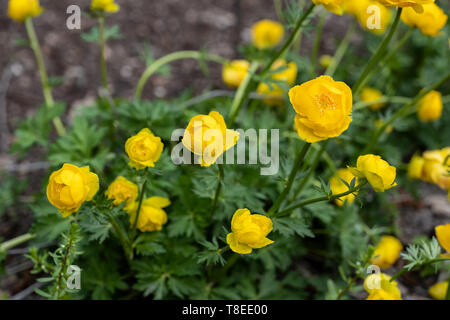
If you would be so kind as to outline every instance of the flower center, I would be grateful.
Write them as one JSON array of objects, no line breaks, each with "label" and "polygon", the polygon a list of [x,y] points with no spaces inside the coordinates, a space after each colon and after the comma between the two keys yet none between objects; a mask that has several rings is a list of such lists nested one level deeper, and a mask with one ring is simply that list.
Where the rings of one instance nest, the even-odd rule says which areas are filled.
[{"label": "flower center", "polygon": [[328,95],[323,93],[321,93],[315,96],[315,102],[319,109],[319,111],[321,114],[328,110],[332,110],[336,109],[336,107],[335,103],[332,98]]}]

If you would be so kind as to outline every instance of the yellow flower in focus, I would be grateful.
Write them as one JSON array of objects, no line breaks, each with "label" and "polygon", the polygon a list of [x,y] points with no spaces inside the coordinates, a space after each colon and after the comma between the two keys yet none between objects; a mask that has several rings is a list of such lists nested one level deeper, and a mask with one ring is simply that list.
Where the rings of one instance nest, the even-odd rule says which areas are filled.
[{"label": "yellow flower in focus", "polygon": [[321,76],[315,79],[296,86],[289,90],[289,95],[290,101],[297,114],[295,120],[298,135],[304,140],[311,143],[338,136],[347,129],[352,120],[351,116],[353,99],[351,90],[344,82],[334,81],[330,76]]},{"label": "yellow flower in focus", "polygon": [[[146,232],[157,231],[161,230],[163,225],[167,222],[167,214],[163,209],[171,204],[170,200],[166,198],[162,197],[151,197],[142,201],[140,212],[137,224],[137,228],[142,232]],[[133,226],[136,218],[138,203],[134,202],[132,206],[128,211],[130,215],[130,225]]]},{"label": "yellow flower in focus", "polygon": [[[286,86],[290,86],[293,85],[296,79],[298,70],[296,65],[293,61],[288,63],[283,59],[278,59],[271,65],[271,71],[279,69],[281,70],[272,74],[271,77],[274,81],[280,81],[286,83]],[[268,97],[263,99],[263,102],[269,105],[279,105],[283,103],[283,96],[284,90],[278,85],[274,83],[271,84],[272,89],[266,83],[260,83],[257,88],[257,92],[260,94],[265,95]]]},{"label": "yellow flower in focus", "polygon": [[225,84],[230,87],[237,88],[245,77],[247,75],[250,64],[247,60],[234,60],[229,63],[224,65],[222,72],[222,78]]},{"label": "yellow flower in focus", "polygon": [[382,273],[374,273],[365,278],[364,285],[365,290],[369,293],[367,300],[402,300],[400,291],[397,286],[399,284],[395,281],[390,281],[391,277],[389,275]]},{"label": "yellow flower in focus", "polygon": [[432,3],[430,4],[423,5],[424,13],[417,13],[414,9],[410,8],[405,8],[402,13],[401,18],[404,23],[413,28],[416,27],[425,35],[432,36],[437,36],[440,34],[440,30],[443,29],[446,24],[448,17],[440,7],[433,3]]},{"label": "yellow flower in focus", "polygon": [[284,27],[279,23],[275,21],[265,19],[260,21],[256,23],[252,26],[252,41],[255,46],[259,49],[266,49],[274,47],[278,45],[282,40],[284,36]]},{"label": "yellow flower in focus", "polygon": [[448,287],[449,284],[448,281],[444,281],[444,282],[437,283],[433,285],[433,286],[429,288],[428,292],[432,298],[433,298],[437,300],[445,300]]},{"label": "yellow flower in focus", "polygon": [[[385,32],[390,23],[392,19],[392,15],[390,10],[384,6],[379,4],[376,0],[346,0],[344,9],[346,13],[354,15],[357,20],[362,27],[367,30],[377,34],[381,34]],[[379,9],[375,11],[377,7]],[[374,14],[378,14],[375,16]]]},{"label": "yellow flower in focus", "polygon": [[433,121],[438,119],[441,117],[442,113],[443,106],[441,93],[437,91],[433,90],[423,97],[419,103],[417,111],[418,118],[422,121],[425,122]]},{"label": "yellow flower in focus", "polygon": [[[343,193],[349,190],[342,180],[346,181],[350,185],[351,182],[355,177],[349,169],[343,168],[338,170],[336,174],[333,175],[330,179],[330,187],[333,195]],[[355,197],[353,193],[339,198],[334,201],[339,206],[343,206],[345,202],[349,203],[349,204],[353,203]],[[358,184],[356,179],[355,187]]]},{"label": "yellow flower in focus", "polygon": [[111,183],[105,193],[108,199],[114,199],[113,205],[117,206],[126,201],[125,211],[131,204],[133,204],[136,199],[138,195],[138,187],[136,184],[121,176],[119,176]]},{"label": "yellow flower in focus", "polygon": [[394,264],[397,260],[400,254],[403,249],[401,242],[395,237],[391,236],[382,236],[381,240],[376,247],[370,262],[378,266],[382,269],[388,268]]},{"label": "yellow flower in focus", "polygon": [[312,2],[316,5],[322,5],[329,11],[339,15],[342,15],[343,11],[343,8],[345,0],[312,0]]},{"label": "yellow flower in focus", "polygon": [[[379,101],[383,96],[382,92],[376,89],[368,87],[364,87],[361,91],[360,95],[361,101],[370,103],[373,102]],[[386,106],[386,104],[384,103],[374,103],[369,106],[369,110],[375,111],[380,109]]]},{"label": "yellow flower in focus", "polygon": [[423,6],[424,5],[428,4],[433,3],[436,1],[434,0],[378,0],[378,2],[389,8],[392,7],[396,7],[405,8],[412,7],[416,12],[420,13],[424,11]]},{"label": "yellow flower in focus", "polygon": [[43,8],[40,5],[39,0],[10,0],[8,8],[8,16],[12,19],[19,22],[24,22],[28,18],[39,16],[43,12]]},{"label": "yellow flower in focus", "polygon": [[224,152],[232,147],[236,144],[239,137],[239,133],[233,130],[227,129],[226,124],[222,115],[215,111],[211,111],[208,115],[198,115],[193,117],[189,122],[184,134],[182,141],[183,145],[194,154],[200,156],[200,162],[201,166],[209,166],[214,163]]},{"label": "yellow flower in focus", "polygon": [[147,167],[154,167],[154,163],[159,159],[162,153],[164,145],[163,144],[160,137],[156,137],[148,128],[144,128],[136,135],[131,137],[126,141],[125,146],[125,150],[130,160],[129,165],[136,168],[138,170],[143,169]]},{"label": "yellow flower in focus", "polygon": [[359,156],[357,160],[357,164],[356,168],[348,167],[354,175],[360,178],[366,178],[376,192],[382,192],[395,186],[396,169],[394,166],[390,166],[388,162],[382,159],[379,155],[367,154],[368,155]]},{"label": "yellow flower in focus", "polygon": [[322,55],[319,60],[319,63],[323,69],[327,69],[331,64],[333,61],[333,57],[329,55]]},{"label": "yellow flower in focus", "polygon": [[450,224],[445,224],[447,225],[440,225],[435,227],[435,233],[438,240],[440,244],[446,251],[450,253]]},{"label": "yellow flower in focus", "polygon": [[113,13],[118,11],[120,7],[118,7],[120,6],[113,1],[115,0],[92,0],[91,6],[91,10],[96,11],[103,11]]},{"label": "yellow flower in focus", "polygon": [[435,150],[427,151],[423,153],[424,162],[422,174],[422,179],[428,182],[433,183],[446,190],[450,190],[450,177],[449,173],[450,167],[450,147],[447,147],[440,150]]},{"label": "yellow flower in focus", "polygon": [[408,166],[408,177],[411,179],[421,179],[422,177],[422,172],[424,165],[425,159],[418,155],[414,155],[410,161],[409,165]]},{"label": "yellow flower in focus", "polygon": [[241,254],[248,254],[254,249],[262,248],[274,242],[266,237],[272,230],[273,227],[271,219],[265,216],[258,214],[251,214],[248,209],[244,208],[245,209],[238,209],[234,214],[231,223],[232,232],[228,234],[226,240],[232,251]]},{"label": "yellow flower in focus", "polygon": [[90,171],[88,166],[80,168],[74,165],[65,163],[62,168],[52,173],[50,176],[46,191],[49,202],[58,209],[64,218],[77,211],[85,201],[90,201],[98,191],[99,187],[99,181],[98,176]]}]

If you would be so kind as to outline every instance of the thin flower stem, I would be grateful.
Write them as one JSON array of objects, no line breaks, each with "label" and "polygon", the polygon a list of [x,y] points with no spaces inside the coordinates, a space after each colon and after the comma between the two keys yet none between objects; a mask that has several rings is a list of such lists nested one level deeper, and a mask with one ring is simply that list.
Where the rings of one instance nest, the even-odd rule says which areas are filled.
[{"label": "thin flower stem", "polygon": [[411,102],[412,98],[397,96],[393,96],[391,97],[383,97],[375,101],[366,101],[368,102],[360,101],[358,102],[353,105],[353,112],[358,111],[362,109],[364,109],[372,105],[382,103],[394,103],[405,104]]},{"label": "thin flower stem", "polygon": [[224,169],[223,164],[218,164],[219,174],[219,179],[215,194],[212,204],[209,216],[211,219],[216,209],[222,186],[222,185],[224,178]]},{"label": "thin flower stem", "polygon": [[27,233],[22,235],[4,242],[0,244],[0,253],[8,250],[19,245],[32,239],[35,238],[36,235],[31,233]]},{"label": "thin flower stem", "polygon": [[98,18],[99,30],[99,37],[100,57],[101,73],[102,85],[105,90],[109,91],[108,87],[108,83],[107,68],[105,56],[105,21],[104,17],[100,17]]},{"label": "thin flower stem", "polygon": [[355,27],[355,22],[352,21],[343,39],[336,50],[335,54],[332,60],[332,61],[326,70],[324,74],[329,76],[333,76],[338,66],[341,62],[344,56],[348,49],[351,40],[356,28]]},{"label": "thin flower stem", "polygon": [[125,233],[124,233],[122,229],[112,216],[108,215],[110,222],[114,229],[115,230],[123,249],[128,263],[130,264],[132,259],[133,259],[133,249],[131,248],[129,240]]},{"label": "thin flower stem", "polygon": [[198,51],[179,51],[167,55],[162,57],[158,59],[148,66],[142,75],[138,83],[135,93],[135,99],[137,100],[141,99],[142,93],[145,86],[149,78],[159,69],[163,66],[174,61],[182,59],[186,59],[207,60],[219,63],[220,64],[224,64],[228,63],[228,60],[216,55]]},{"label": "thin flower stem", "polygon": [[402,8],[398,8],[396,16],[394,21],[390,28],[388,33],[383,40],[375,53],[369,61],[355,84],[352,89],[353,95],[357,95],[361,88],[363,83],[368,75],[382,58],[385,53],[386,49],[394,34],[399,24]]},{"label": "thin flower stem", "polygon": [[328,11],[325,10],[320,16],[319,21],[318,27],[316,28],[316,32],[315,36],[314,43],[311,60],[311,76],[313,79],[316,75],[317,64],[319,51],[320,51],[320,47],[322,36],[323,30],[327,15]]},{"label": "thin flower stem", "polygon": [[[49,82],[42,53],[40,47],[38,39],[34,29],[33,23],[31,18],[27,18],[25,21],[26,30],[30,41],[30,45],[35,55],[36,60],[42,84],[43,93],[47,109],[48,108],[52,108],[55,104],[52,94],[51,90],[51,86]],[[52,120],[56,130],[59,135],[65,134],[65,129],[63,123],[59,117],[52,118]]]},{"label": "thin flower stem", "polygon": [[218,282],[225,276],[227,271],[236,263],[239,258],[240,255],[236,253],[233,254],[233,255],[222,268],[218,274],[213,282],[213,283],[217,283]]},{"label": "thin flower stem", "polygon": [[[147,182],[147,178],[145,178],[140,188],[140,193],[139,197],[137,210],[135,220],[132,227],[132,239],[134,239],[136,235],[136,231],[137,225],[139,218],[142,204],[144,196],[145,196],[145,189]],[[147,169],[144,171],[147,172]]]}]

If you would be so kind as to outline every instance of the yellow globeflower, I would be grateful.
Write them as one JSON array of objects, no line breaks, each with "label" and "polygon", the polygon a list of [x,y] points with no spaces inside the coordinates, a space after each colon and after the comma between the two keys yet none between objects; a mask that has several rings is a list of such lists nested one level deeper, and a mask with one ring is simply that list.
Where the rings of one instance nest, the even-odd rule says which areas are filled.
[{"label": "yellow globeflower", "polygon": [[136,184],[121,176],[119,176],[111,183],[105,193],[109,200],[114,198],[113,205],[117,206],[126,201],[125,209],[134,203],[138,195],[138,187]]},{"label": "yellow globeflower", "polygon": [[[348,191],[348,188],[342,180],[346,181],[350,185],[351,182],[355,177],[349,169],[343,168],[338,170],[336,174],[333,175],[330,179],[330,187],[333,195],[338,194]],[[349,203],[349,204],[353,203],[355,197],[353,193],[348,195],[344,196],[337,199],[335,201],[338,206],[343,206],[345,202]]]},{"label": "yellow globeflower", "polygon": [[423,5],[424,13],[417,13],[414,9],[410,8],[405,8],[402,13],[401,18],[404,23],[411,27],[417,27],[425,35],[433,36],[437,36],[440,34],[440,30],[443,29],[446,24],[448,17],[440,7],[433,3],[432,3],[430,4]]},{"label": "yellow globeflower", "polygon": [[88,166],[82,167],[81,168],[71,164],[65,163],[62,168],[52,173],[50,176],[46,191],[49,202],[58,209],[64,218],[77,211],[85,201],[90,201],[98,191],[99,187],[99,181],[98,176],[90,171]]},{"label": "yellow globeflower", "polygon": [[366,178],[376,192],[382,192],[395,186],[396,169],[394,166],[390,166],[388,162],[382,159],[379,155],[367,154],[368,155],[359,156],[357,160],[357,164],[356,168],[348,167],[354,175],[360,178]]},{"label": "yellow globeflower", "polygon": [[315,79],[296,86],[289,90],[289,95],[290,101],[297,114],[295,120],[298,135],[304,140],[311,143],[338,136],[347,129],[352,120],[351,116],[353,99],[351,90],[344,82],[334,81],[330,76],[321,76]]},{"label": "yellow globeflower", "polygon": [[435,284],[431,287],[429,288],[428,292],[432,298],[436,299],[437,300],[445,300],[448,287],[449,283],[448,281],[443,281],[445,282],[440,282]]},{"label": "yellow globeflower", "polygon": [[273,227],[271,219],[265,216],[258,214],[251,214],[248,209],[244,208],[245,209],[238,209],[234,214],[231,223],[232,232],[227,235],[226,240],[232,251],[241,254],[247,254],[251,253],[253,249],[262,248],[274,242],[266,237],[272,230]]},{"label": "yellow globeflower", "polygon": [[435,2],[435,0],[378,0],[380,3],[387,7],[398,7],[405,8],[412,7],[416,12],[420,13],[424,11],[423,5],[429,4]]},{"label": "yellow globeflower", "polygon": [[367,300],[402,300],[400,291],[397,286],[399,284],[395,281],[390,281],[391,277],[389,275],[382,273],[374,273],[365,278],[364,285],[365,290],[369,293]]},{"label": "yellow globeflower", "polygon": [[38,0],[9,0],[8,12],[8,16],[12,19],[19,22],[24,22],[28,18],[36,17],[42,13],[43,9],[40,5]]},{"label": "yellow globeflower", "polygon": [[422,121],[427,122],[436,120],[440,118],[442,114],[443,105],[442,101],[442,97],[440,92],[433,90],[423,97],[419,103],[417,111],[418,118]]},{"label": "yellow globeflower", "polygon": [[148,128],[144,128],[136,135],[131,137],[126,141],[125,146],[125,150],[130,160],[129,165],[136,168],[138,170],[143,169],[147,167],[154,167],[154,163],[159,159],[162,153],[164,145],[163,144],[160,137],[156,137]]},{"label": "yellow globeflower", "polygon": [[252,41],[255,46],[259,49],[266,49],[274,47],[278,45],[282,40],[284,36],[284,27],[279,23],[275,21],[265,19],[260,21],[256,23],[252,26]]},{"label": "yellow globeflower", "polygon": [[[151,197],[142,201],[139,217],[136,227],[142,232],[146,232],[157,231],[161,230],[163,225],[167,222],[167,214],[163,209],[171,204],[170,200],[166,198],[162,197]],[[130,225],[133,226],[135,222],[138,204],[137,202],[134,202],[132,206],[128,211],[130,215]]]},{"label": "yellow globeflower", "polygon": [[120,7],[118,6],[120,5],[116,4],[114,0],[92,0],[91,6],[91,10],[96,11],[103,11],[113,13],[118,11]]},{"label": "yellow globeflower", "polygon": [[[376,89],[368,87],[364,87],[361,91],[360,97],[363,102],[375,102],[381,99],[383,96],[382,92]],[[373,111],[375,111],[380,109],[386,106],[386,104],[384,103],[374,103],[376,104],[372,104],[368,107]]]},{"label": "yellow globeflower", "polygon": [[[384,6],[379,4],[376,0],[347,0],[345,3],[345,12],[354,15],[355,17],[363,28],[374,33],[379,34],[384,33],[389,25],[391,21],[392,17],[391,11]],[[375,16],[374,14],[378,14]],[[376,11],[374,10],[379,9]]]},{"label": "yellow globeflower", "polygon": [[424,162],[422,176],[423,180],[428,182],[433,183],[446,190],[450,190],[450,176],[448,173],[450,170],[450,147],[447,147],[440,150],[435,150],[427,151],[423,153]]},{"label": "yellow globeflower", "polygon": [[225,84],[230,87],[237,88],[245,77],[247,75],[250,64],[247,60],[234,60],[229,63],[225,64],[222,71],[222,78]]},{"label": "yellow globeflower", "polygon": [[339,15],[342,15],[343,11],[343,7],[346,0],[312,0],[312,2],[316,5],[322,5],[329,11]]},{"label": "yellow globeflower", "polygon": [[395,237],[386,235],[381,237],[381,239],[376,247],[374,252],[372,256],[371,263],[378,265],[382,269],[388,268],[394,264],[397,260],[400,254],[403,249],[401,242]]},{"label": "yellow globeflower", "polygon": [[410,161],[409,165],[408,166],[408,177],[412,179],[421,179],[423,176],[423,172],[424,162],[425,162],[424,158],[418,155],[414,155]]},{"label": "yellow globeflower", "polygon": [[435,227],[435,233],[438,240],[440,244],[446,251],[450,253],[450,224],[445,224],[447,225],[440,225]]},{"label": "yellow globeflower", "polygon": [[233,130],[227,129],[226,124],[222,115],[215,111],[211,111],[208,115],[198,115],[193,117],[189,122],[184,134],[182,141],[183,145],[194,154],[200,156],[200,162],[201,166],[209,166],[214,163],[224,152],[232,147],[236,144],[239,137],[239,133]]}]

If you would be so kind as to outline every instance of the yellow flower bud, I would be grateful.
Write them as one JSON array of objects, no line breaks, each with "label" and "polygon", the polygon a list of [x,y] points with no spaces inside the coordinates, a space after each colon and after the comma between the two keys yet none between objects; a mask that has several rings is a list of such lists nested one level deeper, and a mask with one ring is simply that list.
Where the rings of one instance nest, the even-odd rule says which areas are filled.
[{"label": "yellow flower bud", "polygon": [[274,47],[278,45],[282,40],[284,36],[284,27],[279,23],[275,21],[270,20],[262,20],[256,23],[252,27],[252,41],[255,46],[259,49],[266,49]]},{"label": "yellow flower bud", "polygon": [[156,137],[148,128],[144,128],[136,135],[131,137],[126,141],[125,146],[125,150],[130,160],[129,165],[136,168],[138,170],[143,169],[147,167],[154,167],[154,163],[159,159],[162,153],[164,145],[163,144],[160,137]]},{"label": "yellow flower bud", "polygon": [[450,252],[450,224],[446,224],[444,225],[440,225],[435,227],[435,230],[436,236],[441,246],[448,252]]},{"label": "yellow flower bud", "polygon": [[424,11],[423,5],[427,4],[434,3],[435,0],[379,0],[377,1],[389,8],[392,7],[398,7],[405,8],[412,7],[416,12],[421,13]]},{"label": "yellow flower bud", "polygon": [[[171,204],[170,200],[166,198],[162,197],[151,197],[142,201],[140,212],[137,224],[137,228],[142,232],[146,232],[157,231],[161,230],[163,225],[167,222],[167,214],[163,209]],[[138,203],[134,202],[132,206],[127,211],[130,216],[130,225],[133,226],[135,221],[138,207]]]},{"label": "yellow flower bud", "polygon": [[[373,88],[366,87],[361,90],[360,98],[361,96],[361,101],[366,102],[375,102],[381,99],[383,96],[382,92],[378,90]],[[369,106],[369,108],[373,111],[379,110],[380,109],[386,106],[386,104],[384,103],[374,103]]]},{"label": "yellow flower bud", "polygon": [[250,64],[247,60],[234,60],[229,63],[224,65],[222,72],[222,78],[225,84],[230,87],[237,88],[245,77],[247,75]]},{"label": "yellow flower bud", "polygon": [[364,285],[365,290],[369,293],[367,300],[402,300],[400,291],[397,286],[399,284],[395,281],[390,281],[391,277],[389,275],[382,273],[374,273],[365,278]]},{"label": "yellow flower bud", "polygon": [[321,76],[315,79],[296,86],[289,90],[289,95],[290,101],[297,114],[295,120],[298,135],[304,140],[311,143],[338,136],[347,129],[352,120],[351,116],[353,99],[351,90],[344,82],[334,81],[330,76]]},{"label": "yellow flower bud", "polygon": [[40,5],[38,0],[10,0],[8,8],[8,16],[12,19],[19,22],[24,22],[28,18],[30,18],[38,16],[42,13],[43,9]]},{"label": "yellow flower bud", "polygon": [[408,177],[412,179],[421,179],[423,174],[422,172],[425,160],[420,156],[416,155],[414,155],[411,160],[408,166]]},{"label": "yellow flower bud", "polygon": [[91,10],[96,11],[103,11],[113,13],[118,11],[120,7],[118,7],[120,6],[113,1],[115,0],[92,0],[91,6]]},{"label": "yellow flower bud", "polygon": [[119,176],[111,183],[105,193],[108,199],[114,199],[113,205],[117,206],[126,201],[126,205],[125,209],[134,203],[138,195],[138,187],[136,184],[121,176]]},{"label": "yellow flower bud", "polygon": [[[342,168],[338,170],[336,174],[333,175],[330,179],[330,187],[333,195],[343,193],[348,191],[348,187],[344,184],[343,180],[350,185],[351,182],[355,177],[349,169]],[[336,204],[339,206],[343,206],[345,202],[349,203],[349,204],[353,203],[355,196],[352,194],[350,194],[339,198],[335,200]],[[356,180],[356,185],[358,184]]]},{"label": "yellow flower bud", "polygon": [[449,284],[448,281],[444,281],[444,282],[437,283],[433,285],[433,286],[429,288],[428,292],[432,298],[433,298],[437,300],[445,300],[448,287]]},{"label": "yellow flower bud", "polygon": [[322,5],[329,11],[339,15],[342,15],[343,11],[343,8],[345,0],[312,0],[312,2],[316,5]]},{"label": "yellow flower bud", "polygon": [[450,189],[450,175],[447,173],[450,169],[450,147],[439,150],[435,150],[427,151],[423,153],[424,162],[422,176],[423,180],[428,182],[433,183],[446,190]]},{"label": "yellow flower bud", "polygon": [[61,214],[66,217],[77,211],[85,201],[90,201],[98,191],[99,187],[99,181],[98,176],[90,171],[88,166],[80,168],[74,165],[65,163],[62,168],[52,173],[50,176],[46,191],[49,202],[58,209]]},{"label": "yellow flower bud", "polygon": [[224,152],[232,147],[236,144],[239,137],[239,133],[233,130],[227,129],[226,124],[222,115],[215,111],[211,111],[208,115],[198,115],[193,117],[189,122],[184,134],[182,141],[183,145],[194,154],[200,156],[200,162],[201,166],[209,166],[214,163]]},{"label": "yellow flower bud", "polygon": [[372,256],[371,263],[378,265],[382,269],[388,268],[394,264],[397,260],[400,254],[403,249],[401,242],[395,237],[391,236],[382,236],[381,240],[376,247],[374,252]]},{"label": "yellow flower bud", "polygon": [[425,35],[433,36],[437,36],[440,34],[440,30],[443,29],[446,24],[448,17],[441,8],[434,3],[423,5],[424,13],[417,13],[414,9],[410,8],[405,8],[402,13],[401,18],[404,23],[411,27],[416,27]]},{"label": "yellow flower bud", "polygon": [[272,230],[273,228],[271,219],[265,216],[258,214],[251,214],[249,210],[245,208],[246,209],[238,209],[234,214],[231,223],[232,232],[228,234],[226,240],[232,251],[241,254],[248,254],[254,249],[262,248],[274,242],[266,237]]},{"label": "yellow flower bud", "polygon": [[423,97],[419,103],[417,112],[418,118],[422,121],[427,122],[436,120],[440,118],[442,114],[443,105],[442,101],[442,97],[440,92],[433,90]]},{"label": "yellow flower bud", "polygon": [[356,168],[348,167],[354,175],[360,178],[366,178],[376,192],[382,192],[395,186],[396,168],[392,166],[390,166],[388,162],[382,159],[379,155],[367,154],[368,155],[359,156],[357,160],[357,164]]},{"label": "yellow flower bud", "polygon": [[333,61],[333,57],[329,55],[322,55],[319,60],[319,62],[322,68],[325,69],[329,67]]}]

